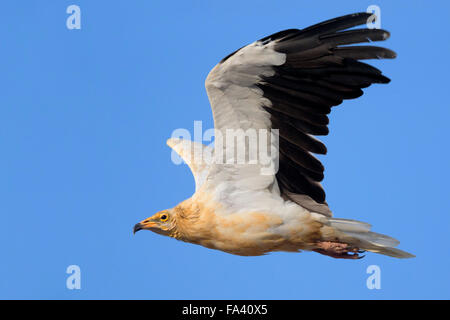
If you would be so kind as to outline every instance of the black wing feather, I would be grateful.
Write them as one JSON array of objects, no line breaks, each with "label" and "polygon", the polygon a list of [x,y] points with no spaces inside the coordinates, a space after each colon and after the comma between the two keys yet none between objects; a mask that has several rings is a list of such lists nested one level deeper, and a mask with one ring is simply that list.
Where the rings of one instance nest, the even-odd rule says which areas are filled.
[{"label": "black wing feather", "polygon": [[375,29],[358,29],[346,30],[366,23],[371,14],[364,12],[343,16],[317,24],[302,30],[294,29],[285,30],[261,39],[264,44],[275,41],[275,50],[286,54],[286,63],[274,68],[275,74],[269,77],[263,77],[257,85],[271,103],[263,107],[271,114],[272,128],[279,129],[280,165],[276,176],[282,195],[295,201],[295,194],[305,194],[319,203],[325,203],[325,194],[319,182],[323,179],[324,167],[311,153],[325,154],[327,150],[324,144],[312,137],[312,135],[328,135],[328,115],[333,107],[339,105],[345,99],[353,99],[363,95],[362,89],[374,83],[387,83],[391,80],[381,74],[380,70],[357,60],[370,59],[395,58],[396,54],[391,50],[374,46],[350,46],[354,44],[386,40],[389,36],[388,31]]}]

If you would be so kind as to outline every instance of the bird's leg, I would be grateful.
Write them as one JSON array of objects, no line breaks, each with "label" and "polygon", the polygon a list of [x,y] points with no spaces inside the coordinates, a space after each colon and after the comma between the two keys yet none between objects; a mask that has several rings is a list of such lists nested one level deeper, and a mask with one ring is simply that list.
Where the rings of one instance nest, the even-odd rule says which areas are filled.
[{"label": "bird's leg", "polygon": [[312,250],[319,253],[325,255],[335,258],[344,259],[360,259],[364,257],[358,254],[365,252],[358,248],[352,247],[345,243],[334,242],[326,241],[321,241],[316,243],[317,248]]}]

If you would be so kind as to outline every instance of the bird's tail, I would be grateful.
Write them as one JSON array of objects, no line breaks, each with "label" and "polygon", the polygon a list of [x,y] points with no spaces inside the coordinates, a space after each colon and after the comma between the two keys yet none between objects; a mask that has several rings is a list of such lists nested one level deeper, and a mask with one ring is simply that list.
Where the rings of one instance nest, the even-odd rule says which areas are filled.
[{"label": "bird's tail", "polygon": [[371,226],[370,224],[354,220],[334,218],[328,218],[329,224],[336,232],[340,241],[344,242],[360,249],[385,255],[398,258],[410,258],[415,257],[414,255],[396,248],[395,247],[401,242],[391,237],[370,231]]}]

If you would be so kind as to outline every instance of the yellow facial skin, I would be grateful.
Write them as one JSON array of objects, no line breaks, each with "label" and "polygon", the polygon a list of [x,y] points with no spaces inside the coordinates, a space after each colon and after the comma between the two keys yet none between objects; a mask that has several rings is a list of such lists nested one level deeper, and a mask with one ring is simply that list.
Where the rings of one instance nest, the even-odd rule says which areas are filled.
[{"label": "yellow facial skin", "polygon": [[172,220],[171,213],[167,210],[163,210],[148,218],[136,224],[133,229],[133,233],[142,230],[150,230],[154,232],[166,235],[171,228],[171,224]]}]

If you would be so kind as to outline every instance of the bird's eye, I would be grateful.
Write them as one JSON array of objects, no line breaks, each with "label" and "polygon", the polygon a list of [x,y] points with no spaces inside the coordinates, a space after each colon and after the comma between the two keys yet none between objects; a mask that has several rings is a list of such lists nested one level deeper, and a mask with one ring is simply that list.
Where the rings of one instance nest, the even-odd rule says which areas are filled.
[{"label": "bird's eye", "polygon": [[166,214],[161,214],[160,219],[160,220],[164,222],[168,220],[168,215]]}]

